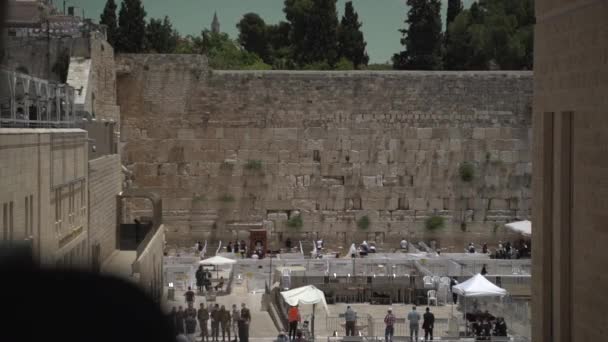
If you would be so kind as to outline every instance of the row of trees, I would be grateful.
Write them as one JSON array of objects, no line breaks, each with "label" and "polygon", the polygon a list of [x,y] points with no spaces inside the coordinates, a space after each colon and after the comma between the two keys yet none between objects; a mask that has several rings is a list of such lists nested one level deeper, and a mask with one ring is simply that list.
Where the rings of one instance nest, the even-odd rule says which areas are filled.
[{"label": "row of trees", "polygon": [[403,36],[401,43],[405,46],[405,50],[393,56],[393,68],[398,69],[427,70],[477,70],[500,69],[507,70],[532,69],[533,61],[533,27],[535,22],[533,0],[480,0],[472,4],[470,9],[463,9],[462,0],[449,0],[447,12],[447,31],[442,33],[442,24],[440,14],[440,0],[408,0],[409,12],[406,20],[407,28],[402,30]]},{"label": "row of trees", "polygon": [[364,67],[368,64],[369,58],[366,52],[366,43],[361,28],[361,23],[351,1],[346,3],[343,17],[339,22],[336,7],[336,0],[284,0],[284,12],[286,16],[286,21],[282,21],[275,25],[267,25],[259,15],[254,13],[245,14],[237,25],[239,31],[238,42],[245,50],[256,54],[267,64],[277,69],[358,69]]},{"label": "row of trees", "polygon": [[[237,25],[239,34],[237,40],[232,40],[227,34],[205,30],[198,36],[189,35],[182,37],[173,27],[169,18],[153,19],[146,23],[146,13],[140,0],[123,0],[117,17],[115,0],[108,0],[100,21],[108,28],[108,39],[118,52],[135,53],[151,52],[162,53],[203,53],[208,56],[212,67],[226,69],[309,69],[324,70],[369,69],[386,68],[382,65],[370,65],[360,21],[351,1],[346,2],[343,18],[338,20],[336,5],[337,0],[284,0],[285,21],[269,25],[256,13],[246,13]],[[403,35],[401,42],[405,49],[392,57],[393,69],[427,70],[443,70],[532,69],[534,12],[533,0],[478,0],[468,9],[463,9],[462,0],[448,0],[446,28],[444,32],[440,13],[442,0],[407,0],[408,10],[405,29],[399,30]]]}]

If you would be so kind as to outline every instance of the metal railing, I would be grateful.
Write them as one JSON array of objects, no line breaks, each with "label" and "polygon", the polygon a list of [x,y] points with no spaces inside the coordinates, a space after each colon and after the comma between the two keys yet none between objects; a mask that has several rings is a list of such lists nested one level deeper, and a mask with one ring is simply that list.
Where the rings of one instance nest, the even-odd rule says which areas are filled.
[{"label": "metal railing", "polygon": [[76,119],[74,104],[75,91],[70,85],[52,82],[9,70],[0,69],[0,127],[33,128],[51,128],[74,127]]}]

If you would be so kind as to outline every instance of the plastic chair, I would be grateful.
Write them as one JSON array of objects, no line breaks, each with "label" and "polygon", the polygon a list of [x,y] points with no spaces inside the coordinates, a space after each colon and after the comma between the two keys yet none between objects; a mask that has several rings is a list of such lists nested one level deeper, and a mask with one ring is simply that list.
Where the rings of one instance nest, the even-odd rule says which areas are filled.
[{"label": "plastic chair", "polygon": [[438,305],[437,300],[436,291],[434,290],[429,290],[427,293],[427,306],[428,306],[432,305],[430,303],[434,301],[436,306]]},{"label": "plastic chair", "polygon": [[449,286],[451,281],[449,277],[441,277],[440,281],[440,285],[441,284]]},{"label": "plastic chair", "polygon": [[424,276],[423,279],[424,285],[427,289],[429,287],[433,287],[433,281],[431,276]]}]

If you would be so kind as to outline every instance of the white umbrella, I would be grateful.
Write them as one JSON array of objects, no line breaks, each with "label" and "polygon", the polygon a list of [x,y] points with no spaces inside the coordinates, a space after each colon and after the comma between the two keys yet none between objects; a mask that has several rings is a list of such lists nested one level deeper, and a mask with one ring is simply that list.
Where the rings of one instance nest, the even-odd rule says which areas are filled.
[{"label": "white umbrella", "polygon": [[313,305],[311,321],[311,335],[314,340],[314,324],[315,312],[316,304],[322,303],[325,310],[327,314],[329,314],[329,310],[326,302],[324,293],[313,285],[305,286],[281,292],[281,294],[284,299],[289,305],[294,306],[301,304],[311,304]]},{"label": "white umbrella", "polygon": [[521,221],[513,222],[505,224],[505,227],[514,231],[520,233],[525,236],[531,236],[532,232],[532,228],[531,221],[527,220],[523,220],[525,221]]}]

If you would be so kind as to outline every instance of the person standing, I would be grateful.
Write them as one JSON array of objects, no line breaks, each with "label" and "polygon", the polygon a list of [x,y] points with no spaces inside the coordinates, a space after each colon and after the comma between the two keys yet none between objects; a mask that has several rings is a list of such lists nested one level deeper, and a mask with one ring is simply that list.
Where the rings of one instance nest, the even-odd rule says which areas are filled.
[{"label": "person standing", "polygon": [[430,312],[430,307],[426,307],[426,312],[423,316],[423,323],[422,327],[425,332],[425,341],[427,341],[430,334],[430,340],[433,340],[433,331],[435,318],[433,313]]},{"label": "person standing", "polygon": [[186,333],[188,337],[191,342],[194,342],[194,335],[196,331],[197,319],[196,320],[197,312],[195,308],[194,310],[192,303],[188,303],[188,308],[184,311],[185,317],[185,321]]},{"label": "person standing", "polygon": [[458,296],[457,294],[453,292],[453,286],[457,285],[458,283],[454,277],[453,276],[450,280],[450,292],[452,292],[453,304],[457,304]]},{"label": "person standing", "polygon": [[485,276],[488,273],[486,268],[486,264],[485,263],[482,267],[481,272],[480,271],[481,275]]},{"label": "person standing", "polygon": [[249,310],[243,302],[241,305],[241,313],[239,323],[239,336],[240,342],[248,342],[249,330],[249,326],[251,322],[251,315]]},{"label": "person standing", "polygon": [[228,337],[228,342],[230,342],[230,322],[231,318],[230,313],[225,307],[226,306],[222,305],[219,311],[220,323],[220,325],[222,333],[222,342],[225,342],[226,334]]},{"label": "person standing", "polygon": [[204,283],[205,277],[205,272],[202,265],[199,265],[199,267],[196,272],[195,275],[196,280],[196,284],[199,294],[202,294],[203,292]]},{"label": "person standing", "polygon": [[412,310],[407,317],[409,322],[410,328],[410,337],[412,342],[416,341],[418,338],[419,325],[420,315],[416,310],[416,306],[412,306]]},{"label": "person standing", "polygon": [[199,309],[197,313],[197,317],[199,321],[199,325],[201,330],[201,333],[202,341],[209,341],[208,324],[209,317],[209,313],[207,309],[205,307],[203,303],[201,303]]},{"label": "person standing", "polygon": [[171,326],[175,334],[177,334],[176,317],[177,311],[175,306],[173,306],[171,311],[168,315],[168,318]]},{"label": "person standing", "polygon": [[219,329],[221,317],[220,318],[219,305],[215,304],[210,314],[211,318],[211,324],[212,332],[211,330],[212,340],[213,342],[217,342],[219,339]]},{"label": "person standing", "polygon": [[347,308],[345,314],[344,313],[345,319],[345,324],[346,336],[355,336],[356,318],[356,312],[350,307],[352,306],[347,306]]},{"label": "person standing", "polygon": [[185,314],[182,308],[182,306],[179,306],[178,310],[175,315],[176,329],[177,334],[183,334],[184,332],[184,326]]},{"label": "person standing", "polygon": [[297,305],[291,307],[288,312],[288,316],[289,328],[288,335],[291,341],[295,340],[296,335],[298,326],[298,324],[301,320],[301,318],[298,307]]},{"label": "person standing", "polygon": [[385,341],[387,342],[391,342],[393,341],[394,331],[394,326],[396,319],[392,312],[392,308],[388,308],[387,314],[384,319],[385,326]]},{"label": "person standing", "polygon": [[190,286],[189,285],[188,290],[185,294],[186,303],[188,306],[189,307],[194,304],[195,294],[192,290]]},{"label": "person standing", "polygon": [[231,311],[232,317],[232,327],[234,339],[233,342],[237,342],[238,340],[238,324],[240,317],[240,312],[238,309],[236,304],[233,304],[232,307],[232,313]]}]

